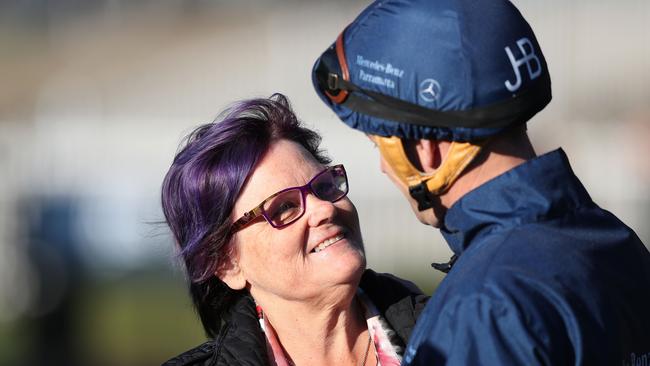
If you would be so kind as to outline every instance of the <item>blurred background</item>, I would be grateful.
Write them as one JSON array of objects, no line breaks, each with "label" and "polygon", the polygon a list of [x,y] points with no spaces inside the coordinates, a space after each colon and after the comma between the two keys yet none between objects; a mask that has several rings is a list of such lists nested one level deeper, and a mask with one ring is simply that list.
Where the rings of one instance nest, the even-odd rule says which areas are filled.
[{"label": "blurred background", "polygon": [[[362,134],[351,131],[336,119],[311,90],[310,71],[314,60],[369,1],[231,0],[0,0],[0,365],[155,365],[205,340],[185,289],[184,278],[159,207],[160,184],[182,137],[199,124],[211,121],[232,100],[286,93],[302,120],[323,134],[325,146],[335,161],[345,163],[351,182],[351,197],[358,207],[370,267],[412,279],[430,293],[442,278],[429,264],[448,260],[450,252],[438,232],[417,222],[407,203],[379,171],[377,152]],[[563,146],[577,173],[597,203],[615,213],[638,233],[645,243],[650,243],[650,143],[650,3],[646,0],[514,1],[534,28],[551,70],[555,100],[529,124],[539,154]]]}]

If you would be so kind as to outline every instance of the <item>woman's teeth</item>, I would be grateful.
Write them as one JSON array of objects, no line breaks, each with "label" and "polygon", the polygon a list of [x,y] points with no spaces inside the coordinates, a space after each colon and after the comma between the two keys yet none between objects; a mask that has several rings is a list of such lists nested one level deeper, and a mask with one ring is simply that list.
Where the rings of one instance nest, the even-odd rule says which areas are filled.
[{"label": "woman's teeth", "polygon": [[315,247],[314,252],[319,252],[338,241],[344,238],[344,234],[341,234],[326,240],[319,244]]}]

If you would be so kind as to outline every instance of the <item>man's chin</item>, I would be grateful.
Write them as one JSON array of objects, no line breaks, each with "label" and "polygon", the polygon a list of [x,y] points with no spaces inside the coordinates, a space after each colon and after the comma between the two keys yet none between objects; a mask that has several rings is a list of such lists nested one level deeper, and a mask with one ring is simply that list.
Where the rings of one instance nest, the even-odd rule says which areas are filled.
[{"label": "man's chin", "polygon": [[434,209],[430,208],[423,211],[419,211],[416,205],[412,205],[413,212],[417,218],[422,224],[431,226],[438,229],[442,227],[442,221],[436,214]]}]

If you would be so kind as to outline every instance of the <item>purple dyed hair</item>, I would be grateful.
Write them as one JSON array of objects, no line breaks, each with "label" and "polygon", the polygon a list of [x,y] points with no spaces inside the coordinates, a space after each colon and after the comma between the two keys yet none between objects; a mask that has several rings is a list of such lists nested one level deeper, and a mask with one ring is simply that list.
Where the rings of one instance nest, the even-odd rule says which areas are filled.
[{"label": "purple dyed hair", "polygon": [[273,142],[280,139],[287,139],[300,144],[320,162],[327,165],[330,161],[319,148],[321,138],[317,133],[301,125],[291,108],[288,100],[283,94],[275,94],[267,99],[254,99],[242,101],[225,110],[215,122],[201,125],[187,136],[164,179],[162,189],[162,207],[167,222],[180,249],[180,256],[184,261],[189,281],[191,295],[208,337],[214,337],[225,320],[225,314],[235,300],[247,294],[246,290],[236,291],[230,289],[214,275],[219,269],[228,255],[230,239],[231,211],[248,177]]}]

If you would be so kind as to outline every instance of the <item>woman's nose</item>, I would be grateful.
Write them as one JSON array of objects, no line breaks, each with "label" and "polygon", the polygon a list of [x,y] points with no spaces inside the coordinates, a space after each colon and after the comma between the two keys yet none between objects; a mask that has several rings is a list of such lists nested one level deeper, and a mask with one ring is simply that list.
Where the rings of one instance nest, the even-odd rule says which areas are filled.
[{"label": "woman's nose", "polygon": [[318,198],[312,194],[308,194],[306,198],[306,213],[308,216],[308,224],[313,227],[321,225],[325,223],[330,223],[337,213],[337,209],[335,205],[331,201],[322,200]]}]

